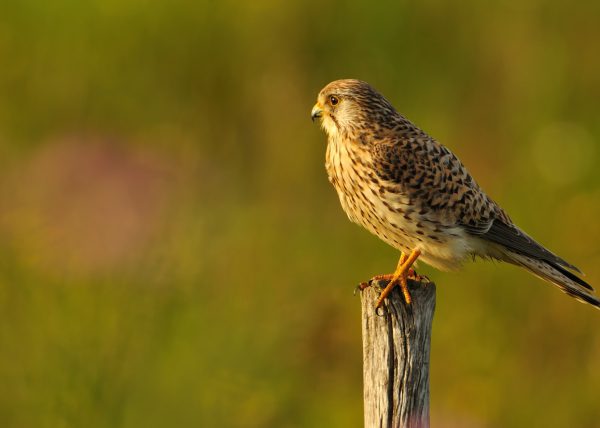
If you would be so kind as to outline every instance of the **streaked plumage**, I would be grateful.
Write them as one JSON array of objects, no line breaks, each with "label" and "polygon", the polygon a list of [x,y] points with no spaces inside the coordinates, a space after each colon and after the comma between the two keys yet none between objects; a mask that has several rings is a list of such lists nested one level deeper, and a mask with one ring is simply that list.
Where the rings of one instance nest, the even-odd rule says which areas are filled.
[{"label": "streaked plumage", "polygon": [[390,245],[404,253],[419,251],[418,258],[439,269],[450,270],[458,268],[465,259],[474,256],[501,260],[524,267],[536,275],[556,285],[567,294],[598,307],[600,302],[591,292],[592,287],[570,271],[580,271],[543,247],[516,226],[502,208],[486,195],[455,155],[396,111],[388,101],[365,82],[350,79],[331,82],[321,91],[312,113],[313,119],[319,117],[328,136],[326,167],[329,179],[337,191],[342,207],[352,221],[364,227]]}]

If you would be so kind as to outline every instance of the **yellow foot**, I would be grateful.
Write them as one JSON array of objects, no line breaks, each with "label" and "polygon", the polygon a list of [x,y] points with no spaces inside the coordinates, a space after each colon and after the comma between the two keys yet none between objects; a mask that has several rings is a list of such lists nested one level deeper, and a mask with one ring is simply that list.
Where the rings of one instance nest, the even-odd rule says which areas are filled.
[{"label": "yellow foot", "polygon": [[[379,281],[390,281],[394,278],[394,274],[382,274],[372,277],[368,282],[364,282],[359,285],[359,289],[362,290],[370,286],[372,282]],[[427,276],[418,274],[415,269],[410,268],[407,274],[407,278],[419,282],[431,282]]]},{"label": "yellow foot", "polygon": [[[412,266],[421,253],[419,250],[413,250],[409,256],[402,254],[401,255],[396,271],[390,278],[388,275],[381,275],[374,278],[385,279],[389,279],[388,285],[386,287],[382,292],[378,300],[375,308],[377,309],[381,307],[385,299],[391,292],[395,286],[400,285],[406,304],[411,304],[412,300],[407,285],[407,280]],[[416,274],[413,269],[413,275],[417,275]]]}]

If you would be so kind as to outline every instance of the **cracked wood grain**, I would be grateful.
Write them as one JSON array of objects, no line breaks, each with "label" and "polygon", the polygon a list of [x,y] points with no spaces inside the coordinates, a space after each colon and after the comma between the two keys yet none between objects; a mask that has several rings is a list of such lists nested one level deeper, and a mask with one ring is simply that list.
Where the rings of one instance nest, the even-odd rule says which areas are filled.
[{"label": "cracked wood grain", "polygon": [[362,291],[363,378],[364,386],[364,419],[366,428],[395,428],[399,427],[420,428],[429,427],[429,367],[431,331],[435,305],[435,285],[431,283],[409,281],[408,285],[413,300],[411,305],[406,305],[398,288],[393,291],[377,314],[374,308],[381,290],[388,282],[380,281],[379,283]]}]

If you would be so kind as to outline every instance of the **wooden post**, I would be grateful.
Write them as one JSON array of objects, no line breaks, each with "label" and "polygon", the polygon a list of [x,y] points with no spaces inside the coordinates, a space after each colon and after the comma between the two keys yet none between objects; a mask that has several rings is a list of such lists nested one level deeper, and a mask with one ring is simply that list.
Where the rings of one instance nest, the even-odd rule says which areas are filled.
[{"label": "wooden post", "polygon": [[383,427],[390,428],[404,427],[417,428],[429,427],[429,369],[431,329],[435,305],[435,287],[433,283],[409,281],[408,285],[412,298],[412,303],[407,306],[399,289],[395,288],[376,315],[374,308],[381,290],[388,281],[379,281],[361,292],[362,311],[363,361],[364,403],[365,428]]}]

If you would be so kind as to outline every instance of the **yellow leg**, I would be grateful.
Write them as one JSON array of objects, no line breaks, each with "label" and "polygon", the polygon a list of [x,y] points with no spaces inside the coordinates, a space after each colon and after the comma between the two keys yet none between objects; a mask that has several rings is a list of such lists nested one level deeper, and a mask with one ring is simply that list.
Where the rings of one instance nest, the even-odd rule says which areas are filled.
[{"label": "yellow leg", "polygon": [[385,299],[396,285],[400,284],[406,304],[411,304],[411,298],[407,284],[407,277],[410,269],[421,253],[420,250],[413,250],[408,257],[403,253],[401,255],[396,270],[388,284],[381,294],[376,305],[376,309],[380,307]]},{"label": "yellow leg", "polygon": [[[395,273],[391,274],[382,274],[374,276],[371,280],[374,281],[380,281],[382,280],[391,281],[395,278]],[[406,261],[407,257],[404,253],[405,252],[401,252],[400,258],[398,263],[397,266],[396,271],[398,271],[403,263]]]}]

